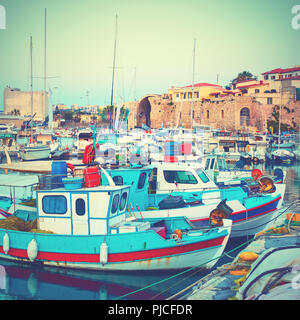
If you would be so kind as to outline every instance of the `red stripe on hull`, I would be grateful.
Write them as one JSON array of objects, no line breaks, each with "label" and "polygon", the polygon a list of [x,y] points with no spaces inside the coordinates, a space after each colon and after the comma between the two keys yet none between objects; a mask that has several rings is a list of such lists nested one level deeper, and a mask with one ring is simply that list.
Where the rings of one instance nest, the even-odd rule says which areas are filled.
[{"label": "red stripe on hull", "polygon": [[[108,262],[114,263],[119,262],[128,262],[138,260],[157,258],[161,258],[169,256],[181,254],[189,252],[222,245],[225,237],[223,236],[215,239],[189,244],[184,244],[173,247],[158,249],[154,249],[142,251],[129,252],[121,253],[113,253],[108,255]],[[61,262],[86,263],[99,263],[100,259],[100,254],[84,254],[66,253],[44,252],[39,252],[37,256],[36,260],[44,260]],[[27,250],[21,249],[17,249],[11,248],[8,253],[8,255],[19,258],[27,258]],[[2,245],[0,247],[0,252],[4,253]]]}]

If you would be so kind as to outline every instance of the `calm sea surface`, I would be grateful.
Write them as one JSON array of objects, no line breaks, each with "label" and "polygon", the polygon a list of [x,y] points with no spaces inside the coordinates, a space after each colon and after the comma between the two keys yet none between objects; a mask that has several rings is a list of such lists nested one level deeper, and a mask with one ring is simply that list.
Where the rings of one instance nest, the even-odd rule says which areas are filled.
[{"label": "calm sea surface", "polygon": [[[165,299],[167,298],[203,277],[208,271],[191,270],[185,273],[173,272],[153,272],[149,273],[141,272],[134,272],[134,274],[129,272],[88,272],[23,265],[0,260],[0,299],[5,300],[97,300],[106,300],[115,299],[134,300],[139,299],[148,300]],[[287,186],[285,197],[285,206],[300,197],[300,165],[280,167],[287,172],[286,182]],[[234,243],[229,242],[226,250],[231,250],[248,239],[240,239]],[[229,262],[231,260],[227,257],[221,259],[217,265]],[[260,168],[267,172],[272,172],[272,167],[263,168],[263,164]],[[236,254],[243,248],[239,248],[235,253]],[[234,251],[229,254],[234,255]]]}]

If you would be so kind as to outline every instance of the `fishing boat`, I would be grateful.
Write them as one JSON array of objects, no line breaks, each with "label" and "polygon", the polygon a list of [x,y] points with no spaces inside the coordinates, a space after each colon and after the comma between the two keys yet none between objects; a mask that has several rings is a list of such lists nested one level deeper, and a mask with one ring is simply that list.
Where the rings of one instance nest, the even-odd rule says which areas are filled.
[{"label": "fishing boat", "polygon": [[296,159],[295,153],[293,152],[295,149],[295,145],[292,143],[285,143],[287,144],[281,143],[283,144],[274,144],[269,147],[266,152],[266,161],[269,162],[273,162],[277,164],[293,164]]},{"label": "fishing boat", "polygon": [[[116,185],[104,169],[91,166],[84,169],[84,178],[72,177],[60,178],[59,184],[56,175],[45,177],[40,181],[37,192],[37,207],[32,209],[20,207],[12,215],[7,211],[7,218],[0,221],[0,258],[16,261],[67,268],[75,268],[91,270],[158,270],[181,269],[192,267],[211,268],[222,254],[230,234],[231,220],[223,219],[223,225],[202,230],[196,229],[193,225],[185,216],[184,212],[178,217],[156,219],[126,219],[126,213],[130,186],[122,186]],[[101,180],[105,176],[109,185],[102,185]],[[62,167],[61,172],[67,168]]]},{"label": "fishing boat", "polygon": [[19,151],[20,157],[23,161],[41,160],[45,159],[49,159],[51,152],[51,150],[49,146],[40,144],[29,144],[26,146],[21,147]]},{"label": "fishing boat", "polygon": [[198,227],[207,227],[211,220],[211,214],[216,213],[221,214],[232,220],[233,224],[231,233],[231,237],[240,237],[254,234],[262,230],[272,218],[278,208],[282,206],[285,190],[285,183],[275,184],[271,178],[266,176],[254,177],[258,180],[245,181],[235,186],[218,186],[200,165],[174,164],[156,164],[151,166],[113,169],[107,170],[117,185],[131,185],[130,196],[129,194],[130,213],[140,218],[160,218],[184,216]]},{"label": "fishing boat", "polygon": [[[24,161],[39,160],[48,159],[50,155],[51,151],[50,147],[48,145],[44,145],[36,143],[33,143],[34,139],[33,140],[32,125],[31,123],[30,130],[30,136],[31,134],[30,142],[29,144],[21,145],[19,151],[20,158]],[[32,123],[33,117],[34,119],[35,114],[33,114],[33,83],[32,62],[32,37],[30,37],[30,80],[31,78],[30,85],[30,94],[31,118],[27,124],[27,127],[31,121]]]}]

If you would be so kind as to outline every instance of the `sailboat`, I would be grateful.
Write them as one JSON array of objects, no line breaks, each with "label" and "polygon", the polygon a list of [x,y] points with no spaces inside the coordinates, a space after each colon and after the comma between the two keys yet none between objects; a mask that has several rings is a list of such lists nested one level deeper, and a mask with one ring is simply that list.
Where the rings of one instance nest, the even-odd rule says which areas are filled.
[{"label": "sailboat", "polygon": [[[21,147],[19,151],[20,157],[23,161],[39,160],[48,159],[49,159],[51,151],[50,147],[47,145],[33,143],[32,132],[32,127],[31,130],[31,134],[30,143]],[[33,84],[32,63],[32,36],[30,36],[30,75],[31,81],[30,85],[31,99],[31,115],[33,115]]]}]

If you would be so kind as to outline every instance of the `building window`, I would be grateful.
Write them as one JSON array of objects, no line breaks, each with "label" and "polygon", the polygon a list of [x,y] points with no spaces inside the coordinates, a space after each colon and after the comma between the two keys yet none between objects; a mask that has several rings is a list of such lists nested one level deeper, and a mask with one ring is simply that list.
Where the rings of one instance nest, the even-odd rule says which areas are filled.
[{"label": "building window", "polygon": [[224,110],[221,110],[221,119],[224,119]]},{"label": "building window", "polygon": [[209,110],[207,110],[207,119],[209,119]]},{"label": "building window", "polygon": [[195,92],[196,97],[198,100],[199,96],[199,92]]},{"label": "building window", "polygon": [[264,77],[264,80],[268,80],[269,78],[268,74],[267,76],[266,74]]},{"label": "building window", "polygon": [[84,199],[80,198],[78,199],[77,199],[75,203],[76,213],[77,215],[82,216],[85,214],[86,210],[85,206],[85,202]]},{"label": "building window", "polygon": [[192,92],[188,92],[188,98],[191,99],[192,97]]},{"label": "building window", "polygon": [[275,76],[271,76],[271,78],[273,81],[276,77]]},{"label": "building window", "polygon": [[259,89],[255,89],[255,93],[259,93],[261,91]]},{"label": "building window", "polygon": [[272,101],[273,99],[269,97],[268,99],[267,97],[267,104],[272,104],[274,102]]},{"label": "building window", "polygon": [[186,99],[186,93],[183,93],[183,99]]},{"label": "building window", "polygon": [[65,214],[67,211],[67,199],[63,196],[56,196],[52,195],[50,196],[44,196],[42,200],[42,208],[44,213],[51,214]]}]

